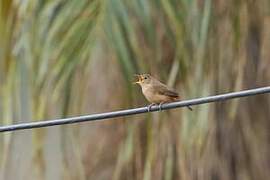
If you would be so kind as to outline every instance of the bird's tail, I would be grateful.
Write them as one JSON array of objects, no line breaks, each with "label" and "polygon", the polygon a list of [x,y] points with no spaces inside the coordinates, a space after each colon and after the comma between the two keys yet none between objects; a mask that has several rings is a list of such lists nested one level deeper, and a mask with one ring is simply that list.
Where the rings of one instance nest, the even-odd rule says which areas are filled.
[{"label": "bird's tail", "polygon": [[[180,101],[180,96],[177,96],[176,98],[175,96],[173,100],[176,101]],[[194,110],[189,106],[185,106],[191,111]]]},{"label": "bird's tail", "polygon": [[189,106],[186,106],[190,111],[194,110]]}]

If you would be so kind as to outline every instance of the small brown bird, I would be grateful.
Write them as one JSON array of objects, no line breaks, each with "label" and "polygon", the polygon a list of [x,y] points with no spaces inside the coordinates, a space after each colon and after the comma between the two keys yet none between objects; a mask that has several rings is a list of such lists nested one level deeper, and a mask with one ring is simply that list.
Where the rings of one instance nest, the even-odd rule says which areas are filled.
[{"label": "small brown bird", "polygon": [[[159,104],[159,108],[161,111],[162,105],[162,104],[172,102],[179,100],[180,100],[179,94],[173,90],[150,75],[148,74],[143,74],[139,75],[134,75],[137,76],[138,80],[137,82],[133,82],[140,85],[142,89],[142,91],[147,100],[152,103],[148,106],[148,111],[150,111],[151,107],[152,106],[158,104]],[[186,107],[190,110],[192,110],[192,108],[188,106]]]}]

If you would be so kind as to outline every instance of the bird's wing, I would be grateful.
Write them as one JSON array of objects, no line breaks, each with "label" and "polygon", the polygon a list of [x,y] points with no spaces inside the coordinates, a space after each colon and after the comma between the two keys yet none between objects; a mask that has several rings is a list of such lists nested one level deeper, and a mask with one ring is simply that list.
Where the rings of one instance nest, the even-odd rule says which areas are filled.
[{"label": "bird's wing", "polygon": [[178,96],[179,98],[179,94],[178,93],[173,91],[173,90],[168,89],[164,84],[161,83],[156,86],[159,86],[153,89],[156,89],[158,94],[164,95],[177,98]]}]

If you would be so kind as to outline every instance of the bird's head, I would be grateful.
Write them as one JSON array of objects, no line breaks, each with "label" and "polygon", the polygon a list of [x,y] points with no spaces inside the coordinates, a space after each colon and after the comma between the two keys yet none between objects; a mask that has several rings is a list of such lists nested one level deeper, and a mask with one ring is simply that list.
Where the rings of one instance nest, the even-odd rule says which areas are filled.
[{"label": "bird's head", "polygon": [[138,84],[142,86],[142,85],[146,85],[151,83],[152,78],[150,74],[143,74],[137,75],[138,74],[134,75],[139,79],[135,82],[134,83],[134,84]]}]

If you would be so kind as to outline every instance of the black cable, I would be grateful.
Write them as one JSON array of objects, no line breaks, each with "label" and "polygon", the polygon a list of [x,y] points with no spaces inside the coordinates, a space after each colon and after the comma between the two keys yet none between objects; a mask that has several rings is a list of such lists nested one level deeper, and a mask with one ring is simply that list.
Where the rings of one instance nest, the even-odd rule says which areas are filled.
[{"label": "black cable", "polygon": [[[14,131],[17,130],[29,129],[45,127],[59,125],[70,124],[88,121],[104,120],[105,119],[114,118],[118,117],[131,115],[144,113],[148,112],[148,108],[146,107],[141,107],[139,108],[129,109],[104,113],[88,115],[68,118],[51,120],[26,123],[23,123],[4,126],[0,126],[0,132]],[[163,110],[182,107],[202,104],[219,101],[222,101],[235,98],[239,98],[249,96],[257,95],[261,94],[270,93],[270,86],[266,87],[258,88],[255,89],[247,90],[236,92],[212,96],[188,100],[176,102],[165,104],[162,105],[162,110]],[[150,111],[158,111],[160,107],[156,106],[152,106]]]}]

